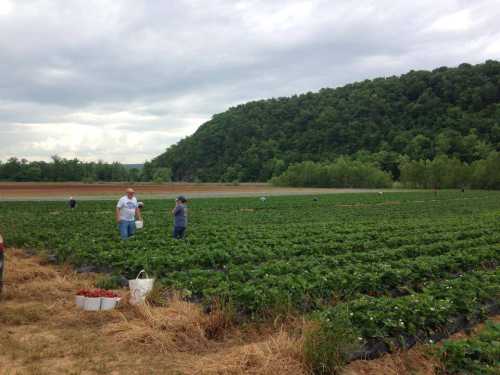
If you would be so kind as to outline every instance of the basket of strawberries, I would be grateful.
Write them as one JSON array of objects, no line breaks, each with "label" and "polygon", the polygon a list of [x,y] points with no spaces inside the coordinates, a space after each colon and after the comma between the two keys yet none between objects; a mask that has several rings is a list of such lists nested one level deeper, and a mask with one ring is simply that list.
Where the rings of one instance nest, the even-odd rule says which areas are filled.
[{"label": "basket of strawberries", "polygon": [[119,295],[113,292],[114,291],[105,290],[101,295],[101,310],[111,310],[115,308],[120,300]]},{"label": "basket of strawberries", "polygon": [[89,289],[83,289],[78,291],[75,300],[76,305],[84,310],[88,311],[111,310],[115,308],[121,299],[118,294],[114,292],[109,290],[99,289],[87,290]]}]

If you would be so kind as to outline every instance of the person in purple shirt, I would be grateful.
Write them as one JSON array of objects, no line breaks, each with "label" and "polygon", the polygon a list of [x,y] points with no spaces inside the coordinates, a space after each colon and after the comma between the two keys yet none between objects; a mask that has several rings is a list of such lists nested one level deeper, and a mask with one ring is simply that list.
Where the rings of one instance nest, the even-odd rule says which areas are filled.
[{"label": "person in purple shirt", "polygon": [[172,213],[174,217],[174,222],[173,237],[176,239],[180,239],[184,238],[185,232],[187,225],[187,205],[186,207],[187,199],[183,196],[179,196],[176,200],[176,206],[173,208]]}]

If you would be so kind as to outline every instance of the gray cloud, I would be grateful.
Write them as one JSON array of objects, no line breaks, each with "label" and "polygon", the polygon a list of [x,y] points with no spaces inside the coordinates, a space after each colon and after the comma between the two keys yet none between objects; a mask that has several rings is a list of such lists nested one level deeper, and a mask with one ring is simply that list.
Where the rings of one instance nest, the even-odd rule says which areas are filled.
[{"label": "gray cloud", "polygon": [[415,2],[379,0],[353,2],[349,1],[250,0],[184,1],[169,2],[128,0],[116,1],[87,0],[73,1],[26,0],[22,1],[0,0],[0,160],[13,156],[46,159],[55,153],[69,157],[139,162],[155,156],[169,145],[191,133],[213,114],[248,100],[291,95],[375,77],[400,74],[412,69],[430,69],[444,65],[454,66],[464,62],[476,63],[500,57],[500,4],[494,0],[469,1],[452,0]]}]

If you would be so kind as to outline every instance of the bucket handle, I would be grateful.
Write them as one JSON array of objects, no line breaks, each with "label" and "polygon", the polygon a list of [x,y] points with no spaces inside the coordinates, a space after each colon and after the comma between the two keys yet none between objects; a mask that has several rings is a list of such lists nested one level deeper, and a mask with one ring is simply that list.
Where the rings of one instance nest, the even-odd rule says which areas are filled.
[{"label": "bucket handle", "polygon": [[139,279],[141,275],[141,274],[145,273],[143,274],[147,277],[145,278],[149,278],[148,275],[144,269],[140,271],[137,276],[136,279]]}]

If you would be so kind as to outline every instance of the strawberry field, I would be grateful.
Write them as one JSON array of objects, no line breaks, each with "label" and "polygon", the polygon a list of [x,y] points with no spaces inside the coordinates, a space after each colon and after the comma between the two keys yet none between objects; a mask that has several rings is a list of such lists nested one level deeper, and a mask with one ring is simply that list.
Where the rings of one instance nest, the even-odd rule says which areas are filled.
[{"label": "strawberry field", "polygon": [[439,340],[450,333],[499,312],[500,287],[500,192],[414,192],[416,193],[348,194],[312,196],[270,197],[264,202],[257,198],[224,198],[194,199],[189,202],[189,223],[187,239],[179,241],[171,238],[173,200],[146,200],[143,212],[145,228],[128,241],[121,241],[114,220],[115,201],[80,201],[76,210],[68,209],[65,202],[0,202],[0,230],[8,244],[30,249],[47,251],[59,261],[104,272],[132,277],[144,268],[167,286],[181,290],[192,300],[208,304],[215,297],[229,301],[242,318],[254,319],[292,311],[302,313],[324,322],[326,327],[345,311],[363,349],[351,356],[374,357],[396,346],[410,346],[420,340]]}]

